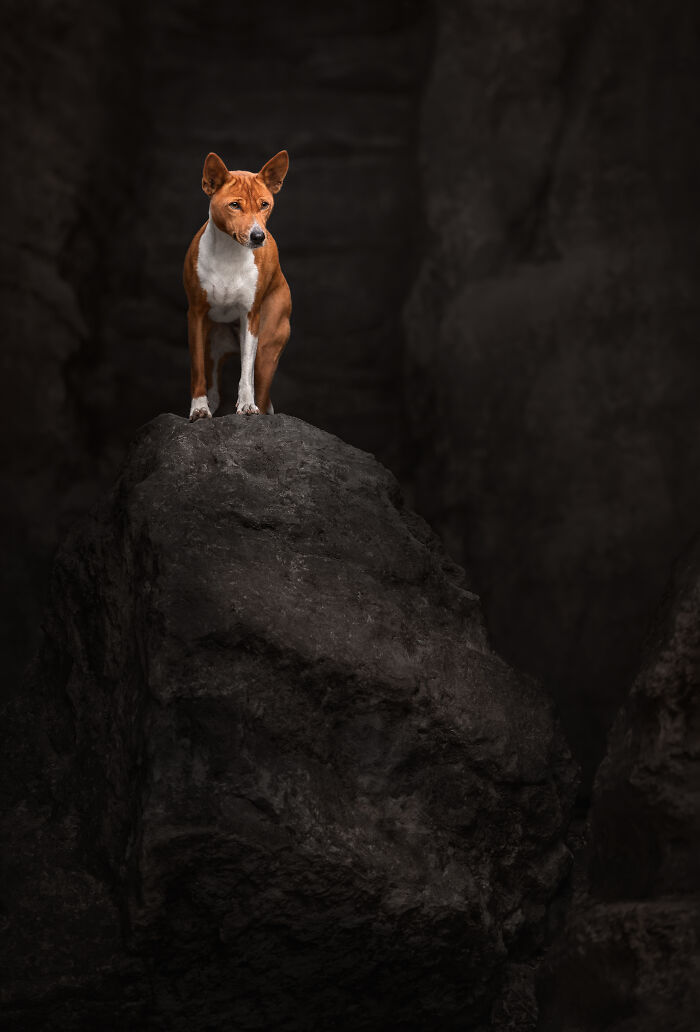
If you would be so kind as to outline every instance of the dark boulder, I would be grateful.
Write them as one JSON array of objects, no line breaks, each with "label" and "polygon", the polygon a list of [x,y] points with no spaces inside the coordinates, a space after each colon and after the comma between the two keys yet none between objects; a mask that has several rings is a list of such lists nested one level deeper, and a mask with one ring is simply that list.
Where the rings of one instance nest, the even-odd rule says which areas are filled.
[{"label": "dark boulder", "polygon": [[515,673],[489,649],[477,600],[424,522],[404,507],[395,479],[371,457],[292,417],[225,417],[192,425],[175,416],[160,416],[140,432],[111,495],[72,533],[56,559],[42,647],[27,692],[12,712],[3,830],[8,849],[5,874],[4,1025],[8,1029],[482,1029],[534,1029],[536,1016],[531,972],[548,934],[549,907],[570,867],[565,835],[577,775],[547,699],[535,683]]}]

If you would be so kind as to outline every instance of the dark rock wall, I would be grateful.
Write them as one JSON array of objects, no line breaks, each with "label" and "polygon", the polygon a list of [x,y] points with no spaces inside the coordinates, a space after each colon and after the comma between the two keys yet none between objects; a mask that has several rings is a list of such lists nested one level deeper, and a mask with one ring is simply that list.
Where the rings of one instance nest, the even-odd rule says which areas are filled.
[{"label": "dark rock wall", "polygon": [[549,961],[549,972],[542,982],[543,1032],[595,1032],[603,1027],[611,1032],[654,1032],[665,1027],[680,1032],[694,1032],[700,1009],[700,801],[700,549],[698,542],[680,564],[648,646],[646,659],[610,734],[607,754],[596,776],[588,851],[581,859],[581,873],[564,937]]},{"label": "dark rock wall", "polygon": [[[415,270],[415,209],[417,99],[433,43],[427,5],[409,0],[329,5],[318,0],[245,7],[215,0],[204,8],[194,1],[56,4],[3,4],[1,42],[4,79],[2,301],[6,320],[3,347],[9,381],[2,440],[12,442],[0,487],[7,574],[3,584],[3,626],[11,682],[28,656],[39,620],[50,555],[59,537],[110,480],[136,428],[160,411],[187,412],[189,384],[182,263],[190,239],[207,218],[207,202],[200,185],[203,158],[213,148],[233,167],[257,169],[282,146],[291,152],[291,168],[271,224],[294,297],[293,336],[275,384],[274,403],[373,451],[397,469],[402,398],[397,378],[402,352],[401,306]],[[235,390],[235,371],[230,367],[229,394]]]},{"label": "dark rock wall", "polygon": [[110,406],[115,431],[132,432],[133,425],[125,426],[120,406],[121,386],[106,391],[100,386],[102,318],[110,297],[129,273],[120,244],[133,200],[126,156],[136,151],[131,101],[137,72],[125,12],[119,5],[95,4],[88,15],[82,2],[27,4],[10,0],[0,12],[0,62],[2,69],[0,180],[2,187],[2,230],[0,240],[0,287],[3,321],[4,400],[0,417],[3,460],[0,478],[0,532],[3,570],[1,635],[8,687],[18,677],[36,636],[51,552],[75,515],[84,511],[112,463],[95,436],[91,414],[100,405]]},{"label": "dark rock wall", "polygon": [[670,3],[496,0],[469,3],[439,2],[436,57],[423,103],[420,153],[428,221],[424,261],[407,313],[407,412],[411,418],[416,504],[443,536],[452,554],[473,571],[497,645],[518,665],[545,677],[561,706],[569,736],[590,777],[603,749],[605,732],[629,685],[646,622],[663,590],[674,558],[695,530],[700,510],[700,353],[697,344],[700,321],[700,233],[698,200],[700,89],[698,5],[677,0]]}]

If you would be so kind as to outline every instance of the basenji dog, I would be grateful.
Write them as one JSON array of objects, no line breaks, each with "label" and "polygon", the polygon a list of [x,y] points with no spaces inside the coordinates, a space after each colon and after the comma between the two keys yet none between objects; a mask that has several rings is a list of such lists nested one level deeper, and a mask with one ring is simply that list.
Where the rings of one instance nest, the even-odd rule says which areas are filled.
[{"label": "basenji dog", "polygon": [[241,370],[236,407],[237,414],[274,413],[269,391],[277,365],[290,333],[291,295],[279,262],[277,245],[265,226],[274,207],[274,195],[280,191],[290,163],[286,150],[280,151],[257,172],[229,171],[219,155],[209,152],[203,167],[202,188],[210,199],[209,218],[191,242],[184,263],[184,284],[188,299],[188,332],[191,363],[191,421],[211,417],[218,407],[221,366],[226,357],[240,349]]}]

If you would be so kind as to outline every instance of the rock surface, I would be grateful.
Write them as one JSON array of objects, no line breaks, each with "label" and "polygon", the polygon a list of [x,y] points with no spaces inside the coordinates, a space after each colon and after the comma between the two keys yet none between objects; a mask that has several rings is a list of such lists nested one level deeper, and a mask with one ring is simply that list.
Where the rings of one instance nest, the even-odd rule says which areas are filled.
[{"label": "rock surface", "polygon": [[371,457],[291,417],[221,418],[195,424],[163,415],[141,430],[111,495],[69,536],[56,561],[42,645],[27,692],[13,710],[11,747],[4,752],[4,904],[2,1028],[16,1030],[138,1029],[196,1030],[533,1029],[537,1020],[531,972],[548,933],[549,908],[570,866],[565,837],[576,773],[547,700],[534,683],[516,674],[489,649],[476,599],[424,523],[403,506],[395,479]]},{"label": "rock surface", "polygon": [[648,657],[611,732],[608,753],[597,774],[592,812],[588,863],[570,915],[564,942],[553,956],[545,990],[547,1019],[541,1028],[555,1032],[654,1032],[660,1029],[687,1032],[697,1030],[700,999],[700,549],[698,544],[681,563],[649,646]]}]

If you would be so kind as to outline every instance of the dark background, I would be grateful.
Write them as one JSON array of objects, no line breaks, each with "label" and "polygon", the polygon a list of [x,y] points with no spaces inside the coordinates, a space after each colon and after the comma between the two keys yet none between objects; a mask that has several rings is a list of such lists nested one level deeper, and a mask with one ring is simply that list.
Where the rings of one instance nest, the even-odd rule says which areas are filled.
[{"label": "dark background", "polygon": [[43,1],[2,5],[2,295],[4,380],[2,501],[4,670],[12,692],[35,643],[50,558],[61,535],[110,482],[137,426],[163,411],[188,412],[188,362],[181,266],[186,247],[208,211],[200,183],[202,160],[212,148],[233,168],[257,169],[282,146],[290,150],[291,168],[271,223],[294,299],[293,332],[272,393],[276,406],[375,453],[400,477],[411,503],[435,526],[482,596],[494,644],[514,665],[542,677],[558,701],[569,738],[588,780],[604,749],[606,731],[630,685],[649,617],[659,601],[675,557],[697,528],[700,494],[699,328],[700,11],[693,1],[489,0],[241,4],[154,0],[109,5]]}]

